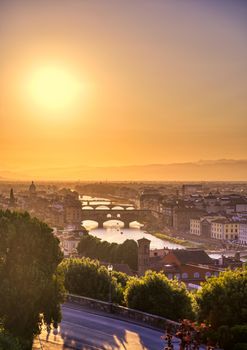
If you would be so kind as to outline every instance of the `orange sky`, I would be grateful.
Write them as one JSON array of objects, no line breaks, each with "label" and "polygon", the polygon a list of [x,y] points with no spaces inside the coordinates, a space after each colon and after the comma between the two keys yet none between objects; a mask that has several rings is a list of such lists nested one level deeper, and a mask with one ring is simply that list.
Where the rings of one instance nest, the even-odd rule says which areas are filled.
[{"label": "orange sky", "polygon": [[[201,159],[236,158],[247,159],[247,104],[247,21],[247,4],[243,1],[205,1],[119,0],[61,1],[53,0],[35,1],[1,0],[0,5],[0,128],[1,170],[28,171],[32,169],[43,169],[41,175],[47,176],[46,168],[80,166],[107,166],[195,161]],[[58,68],[83,87],[78,96],[65,108],[51,109],[35,102],[28,89],[33,76],[45,66]],[[52,100],[52,87],[49,95]]]}]

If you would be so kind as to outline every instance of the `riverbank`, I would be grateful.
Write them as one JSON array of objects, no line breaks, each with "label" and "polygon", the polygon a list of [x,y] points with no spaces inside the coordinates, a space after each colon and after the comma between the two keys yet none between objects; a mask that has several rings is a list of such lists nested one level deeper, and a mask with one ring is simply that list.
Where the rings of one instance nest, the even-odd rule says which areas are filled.
[{"label": "riverbank", "polygon": [[168,241],[172,243],[184,246],[186,248],[197,248],[201,246],[201,244],[200,243],[192,242],[187,240],[181,239],[176,238],[166,234],[159,232],[153,232],[155,233],[150,233],[154,236],[165,241]]}]

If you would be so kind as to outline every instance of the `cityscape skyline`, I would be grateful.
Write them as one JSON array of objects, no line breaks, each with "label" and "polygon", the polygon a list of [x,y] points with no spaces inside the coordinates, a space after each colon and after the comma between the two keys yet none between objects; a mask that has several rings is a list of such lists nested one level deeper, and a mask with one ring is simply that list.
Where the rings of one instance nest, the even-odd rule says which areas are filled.
[{"label": "cityscape skyline", "polygon": [[0,0],[0,326],[0,350],[78,349],[173,350],[198,349],[247,350],[247,153],[247,0]]}]

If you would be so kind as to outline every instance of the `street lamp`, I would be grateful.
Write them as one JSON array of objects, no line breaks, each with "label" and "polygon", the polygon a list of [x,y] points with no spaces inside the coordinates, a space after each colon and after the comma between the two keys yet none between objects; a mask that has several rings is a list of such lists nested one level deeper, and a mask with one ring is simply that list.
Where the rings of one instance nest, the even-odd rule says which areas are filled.
[{"label": "street lamp", "polygon": [[109,289],[109,302],[111,305],[112,301],[112,288],[111,283],[112,285],[111,281],[112,283],[112,275],[113,267],[110,263],[107,267],[110,278]]}]

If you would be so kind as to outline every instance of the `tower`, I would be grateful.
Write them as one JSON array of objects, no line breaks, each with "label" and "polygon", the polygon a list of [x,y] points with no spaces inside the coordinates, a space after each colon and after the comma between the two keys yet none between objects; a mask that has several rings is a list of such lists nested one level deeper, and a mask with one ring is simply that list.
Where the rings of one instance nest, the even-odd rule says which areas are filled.
[{"label": "tower", "polygon": [[145,238],[142,238],[137,241],[138,243],[138,274],[139,276],[144,275],[146,270],[148,270],[149,266],[150,247],[150,245],[151,241]]},{"label": "tower", "polygon": [[15,200],[13,188],[11,188],[10,193],[9,205],[10,207],[14,207],[15,205]]},{"label": "tower", "polygon": [[36,194],[36,187],[33,181],[32,182],[29,188],[30,197],[31,196],[35,196]]}]

